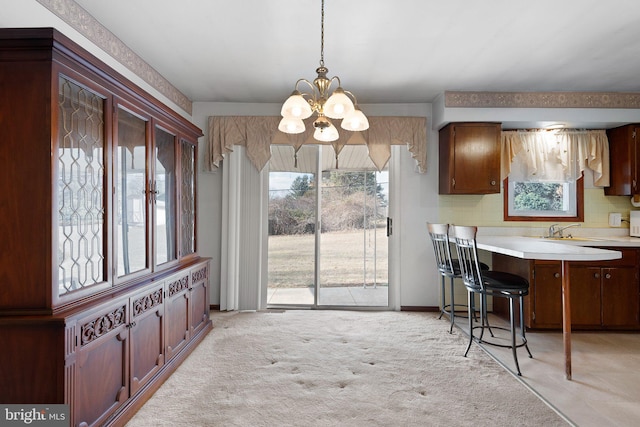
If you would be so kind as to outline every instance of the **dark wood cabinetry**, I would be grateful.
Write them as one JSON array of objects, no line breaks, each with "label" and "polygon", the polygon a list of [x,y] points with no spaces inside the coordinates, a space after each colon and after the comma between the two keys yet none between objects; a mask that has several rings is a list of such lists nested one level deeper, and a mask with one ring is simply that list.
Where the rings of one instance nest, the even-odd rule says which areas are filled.
[{"label": "dark wood cabinetry", "polygon": [[[0,29],[0,79],[3,97],[0,101],[0,188],[4,197],[0,207],[0,275],[2,279],[0,298],[0,341],[6,343],[0,368],[0,401],[4,403],[69,403],[72,426],[122,425],[209,331],[209,260],[198,257],[195,235],[195,189],[197,142],[202,133],[195,125],[157,101],[54,29],[39,29]],[[187,278],[179,292],[184,301],[171,294],[172,282]]]},{"label": "dark wood cabinetry", "polygon": [[439,133],[439,194],[481,194],[500,193],[500,149],[501,123],[451,123],[441,129]]},{"label": "dark wood cabinetry", "polygon": [[610,161],[611,166],[610,171],[610,186],[604,188],[605,195],[612,195],[627,196],[640,194],[640,184],[638,181],[640,178],[640,149],[638,140],[640,137],[640,125],[636,124],[631,124],[607,130],[607,136],[609,141]]},{"label": "dark wood cabinetry", "polygon": [[[621,259],[610,261],[588,262],[570,262],[571,302],[571,312],[572,328],[591,330],[607,329],[622,330],[640,330],[640,298],[639,261],[640,249],[615,247],[610,249],[621,251],[623,255]],[[523,260],[494,253],[493,257],[494,269],[509,271],[526,276],[530,283],[530,295],[525,298],[525,326],[534,329],[562,329],[561,264],[555,261]],[[507,315],[506,307],[494,306],[494,311]]]}]

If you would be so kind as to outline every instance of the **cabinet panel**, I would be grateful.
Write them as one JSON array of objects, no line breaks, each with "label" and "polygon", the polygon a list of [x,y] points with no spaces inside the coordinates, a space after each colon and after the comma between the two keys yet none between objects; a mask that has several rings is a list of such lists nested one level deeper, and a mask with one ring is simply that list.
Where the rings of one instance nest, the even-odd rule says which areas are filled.
[{"label": "cabinet panel", "polygon": [[571,318],[573,326],[598,327],[602,324],[601,309],[601,269],[597,267],[584,267],[577,264],[572,264],[570,268],[571,300]]},{"label": "cabinet panel", "polygon": [[441,129],[439,135],[439,162],[439,194],[487,194],[500,192],[500,145],[501,125],[497,123],[452,123]]},{"label": "cabinet panel", "polygon": [[135,393],[155,375],[164,364],[164,301],[164,287],[161,283],[150,290],[141,293],[131,298],[130,352],[131,395]]},{"label": "cabinet panel", "polygon": [[73,404],[73,416],[76,425],[84,423],[89,426],[101,424],[122,405],[129,397],[128,353],[129,349],[128,312],[128,303],[126,300],[118,304],[109,306],[78,321],[78,345],[77,349],[75,394]]},{"label": "cabinet panel", "polygon": [[609,141],[610,159],[610,186],[604,188],[605,195],[613,195],[628,196],[640,193],[639,184],[640,150],[638,146],[638,142],[640,126],[633,124],[607,130],[607,136]]},{"label": "cabinet panel", "polygon": [[167,361],[180,351],[187,343],[190,337],[190,305],[189,278],[189,272],[185,272],[180,275],[167,280],[165,287],[166,294],[165,325],[165,339],[166,351],[165,353]]},{"label": "cabinet panel", "polygon": [[534,286],[530,295],[534,300],[532,327],[543,328],[559,328],[562,324],[562,288],[561,269],[559,263],[540,264],[536,263],[535,270]]},{"label": "cabinet panel", "polygon": [[631,268],[633,267],[621,268],[606,268],[602,269],[602,308],[603,324],[607,326],[638,326],[639,322],[640,308],[639,298],[640,296],[640,291],[637,268]]},{"label": "cabinet panel", "polygon": [[208,287],[208,264],[192,269],[191,276],[192,280],[191,293],[191,325],[190,323],[191,336],[193,336],[205,327],[209,321],[209,310]]}]

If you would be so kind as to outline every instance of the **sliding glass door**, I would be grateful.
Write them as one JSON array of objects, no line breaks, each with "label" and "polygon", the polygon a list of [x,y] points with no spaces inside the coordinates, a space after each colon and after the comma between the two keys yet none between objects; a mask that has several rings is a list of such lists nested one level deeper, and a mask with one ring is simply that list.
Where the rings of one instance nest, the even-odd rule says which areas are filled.
[{"label": "sliding glass door", "polygon": [[303,146],[297,154],[297,165],[294,165],[293,148],[286,146],[273,146],[270,168],[268,283],[268,306],[293,305],[335,307],[388,307],[388,242],[386,226],[389,195],[388,173],[375,171],[369,159],[366,146],[348,146],[343,148],[340,157],[340,169],[334,169],[335,155],[331,146]]}]

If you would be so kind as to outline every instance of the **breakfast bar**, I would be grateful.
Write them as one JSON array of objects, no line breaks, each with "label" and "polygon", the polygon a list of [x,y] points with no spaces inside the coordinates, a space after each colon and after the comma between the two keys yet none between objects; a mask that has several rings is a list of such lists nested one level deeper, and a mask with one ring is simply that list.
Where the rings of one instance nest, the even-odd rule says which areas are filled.
[{"label": "breakfast bar", "polygon": [[562,304],[562,324],[566,379],[570,380],[572,375],[571,368],[571,308],[569,262],[584,261],[596,261],[620,259],[622,255],[620,251],[596,248],[579,245],[571,245],[548,239],[516,236],[485,236],[479,235],[477,239],[477,249],[523,259],[536,260],[552,260],[561,262]]}]

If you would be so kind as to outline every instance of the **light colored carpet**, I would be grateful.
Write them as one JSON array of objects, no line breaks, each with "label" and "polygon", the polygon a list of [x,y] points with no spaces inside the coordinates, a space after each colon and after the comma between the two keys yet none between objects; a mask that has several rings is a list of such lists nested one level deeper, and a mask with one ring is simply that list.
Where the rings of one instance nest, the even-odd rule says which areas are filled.
[{"label": "light colored carpet", "polygon": [[423,426],[438,425],[461,426],[566,426],[565,421],[475,344],[466,359],[463,355],[467,338],[458,330],[452,335],[448,333],[448,320],[438,320],[435,313],[289,310],[245,313],[212,313],[214,329],[126,426]]}]

